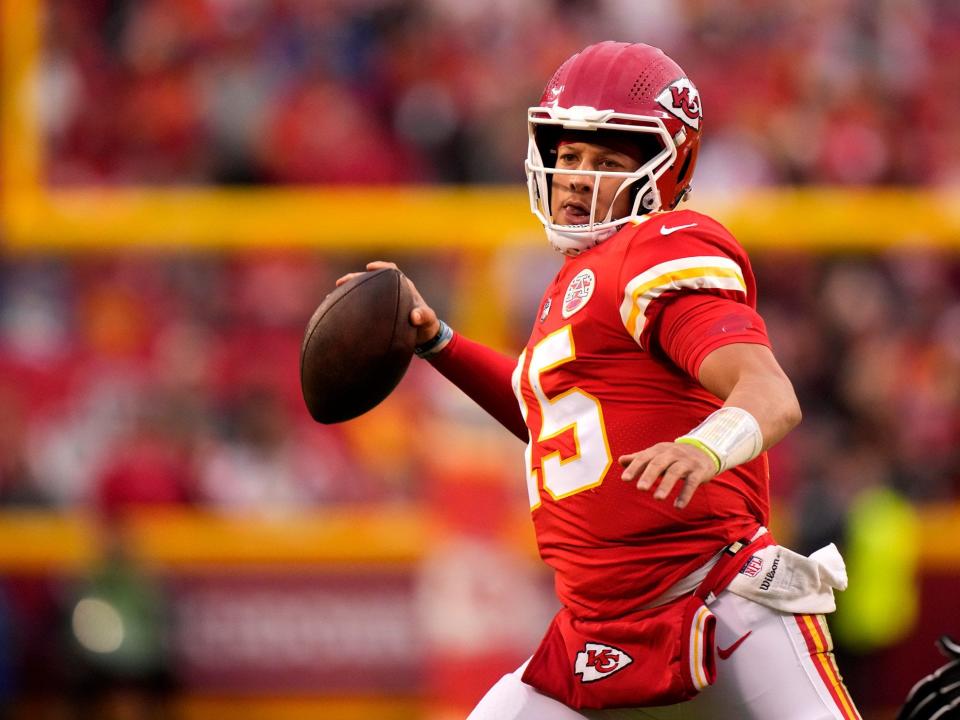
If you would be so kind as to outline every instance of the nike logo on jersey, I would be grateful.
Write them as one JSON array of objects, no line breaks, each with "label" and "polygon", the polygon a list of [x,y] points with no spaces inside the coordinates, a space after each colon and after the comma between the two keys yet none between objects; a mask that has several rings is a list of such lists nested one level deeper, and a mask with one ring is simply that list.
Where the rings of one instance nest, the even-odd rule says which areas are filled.
[{"label": "nike logo on jersey", "polygon": [[751,635],[752,631],[748,631],[748,632],[735,641],[735,642],[726,648],[717,647],[717,653],[720,659],[724,660],[728,659],[745,640]]},{"label": "nike logo on jersey", "polygon": [[660,231],[661,235],[665,236],[673,233],[680,230],[695,227],[698,223],[691,223],[672,227],[661,226]]}]

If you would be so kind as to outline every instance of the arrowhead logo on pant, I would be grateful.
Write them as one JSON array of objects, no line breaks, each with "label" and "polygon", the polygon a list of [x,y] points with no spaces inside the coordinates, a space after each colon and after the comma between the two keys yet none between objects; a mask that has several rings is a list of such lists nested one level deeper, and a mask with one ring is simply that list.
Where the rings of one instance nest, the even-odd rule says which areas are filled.
[{"label": "arrowhead logo on pant", "polygon": [[575,674],[582,675],[582,682],[592,682],[606,678],[630,664],[633,660],[628,654],[618,648],[596,643],[587,642],[583,651],[578,652],[575,663]]}]

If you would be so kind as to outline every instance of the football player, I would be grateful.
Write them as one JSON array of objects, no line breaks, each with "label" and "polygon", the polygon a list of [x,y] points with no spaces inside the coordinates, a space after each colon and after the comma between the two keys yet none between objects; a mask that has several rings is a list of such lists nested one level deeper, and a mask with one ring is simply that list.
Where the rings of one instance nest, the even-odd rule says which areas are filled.
[{"label": "football player", "polygon": [[[443,323],[418,293],[412,314],[421,355],[526,443],[525,472],[540,554],[553,571],[561,608],[530,660],[495,684],[469,717],[475,720],[557,720],[581,718],[717,718],[799,720],[860,718],[838,674],[823,613],[834,610],[833,589],[846,586],[842,562],[832,545],[808,559],[779,546],[766,529],[769,519],[767,451],[801,420],[792,385],[776,361],[757,309],[756,285],[746,252],[720,222],[679,206],[691,188],[704,115],[699,91],[678,65],[661,51],[648,45],[604,42],[586,48],[566,61],[549,81],[538,106],[529,109],[526,169],[531,208],[565,262],[543,295],[528,343],[518,359],[503,356],[460,335]],[[392,266],[376,261],[368,269]]]}]

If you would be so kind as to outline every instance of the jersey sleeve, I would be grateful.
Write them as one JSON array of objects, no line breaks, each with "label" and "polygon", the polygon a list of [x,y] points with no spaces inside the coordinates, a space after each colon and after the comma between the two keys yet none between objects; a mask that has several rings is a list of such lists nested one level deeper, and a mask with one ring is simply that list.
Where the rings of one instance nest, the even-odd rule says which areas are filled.
[{"label": "jersey sleeve", "polygon": [[667,356],[690,376],[696,379],[703,361],[711,352],[726,345],[737,343],[757,344],[771,347],[763,320],[753,308],[722,297],[688,294],[677,297],[671,302],[665,304],[651,335],[651,340],[661,347]]},{"label": "jersey sleeve", "polygon": [[442,351],[430,358],[429,362],[441,373],[494,418],[524,442],[528,441],[529,433],[513,391],[512,377],[517,361],[454,332],[453,338]]},{"label": "jersey sleeve", "polygon": [[659,315],[668,303],[681,296],[716,297],[755,308],[755,284],[746,254],[736,242],[719,224],[702,222],[699,228],[664,237],[637,238],[626,246],[619,275],[621,293],[620,316],[627,331],[642,348],[649,350],[653,341],[651,334]]}]

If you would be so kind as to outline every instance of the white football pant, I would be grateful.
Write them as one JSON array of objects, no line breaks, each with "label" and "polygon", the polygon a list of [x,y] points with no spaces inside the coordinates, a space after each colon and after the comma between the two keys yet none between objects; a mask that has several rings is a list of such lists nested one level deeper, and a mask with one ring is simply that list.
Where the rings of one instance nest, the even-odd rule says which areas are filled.
[{"label": "white football pant", "polygon": [[714,720],[861,720],[833,663],[829,634],[822,616],[794,615],[777,611],[724,591],[710,607],[717,619],[717,647],[726,651],[742,639],[727,657],[717,656],[717,682],[690,701],[667,707],[576,711],[538,692],[521,681],[525,665],[502,678],[492,687],[469,716],[468,720]]}]

